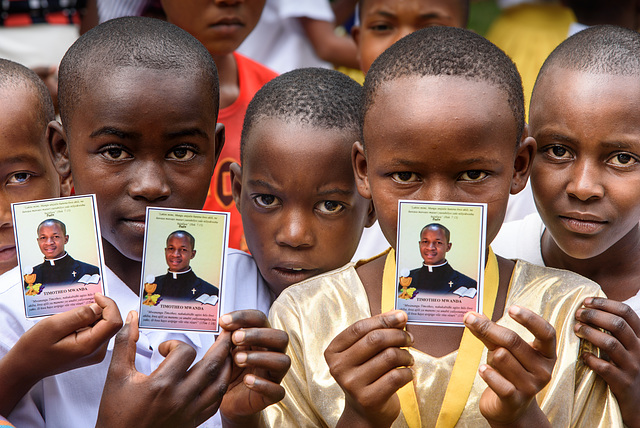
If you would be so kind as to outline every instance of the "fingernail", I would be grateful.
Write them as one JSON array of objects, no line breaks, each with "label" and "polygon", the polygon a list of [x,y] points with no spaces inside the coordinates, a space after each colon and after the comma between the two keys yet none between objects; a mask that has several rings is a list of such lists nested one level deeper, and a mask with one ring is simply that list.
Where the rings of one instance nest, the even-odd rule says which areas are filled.
[{"label": "fingernail", "polygon": [[480,366],[478,370],[480,373],[484,373],[487,369],[489,367],[485,364],[484,364],[480,365]]},{"label": "fingernail", "polygon": [[130,311],[127,316],[125,322],[125,324],[130,324],[131,320],[132,322],[133,315],[133,311]]},{"label": "fingernail", "polygon": [[241,330],[237,330],[239,331],[234,332],[233,337],[233,341],[236,345],[240,344],[244,341],[245,337],[245,332]]},{"label": "fingernail", "polygon": [[469,312],[464,316],[463,321],[466,324],[473,324],[477,319],[477,317],[471,312]]},{"label": "fingernail", "polygon": [[577,310],[575,315],[576,319],[580,318],[582,314],[585,311],[581,308]]},{"label": "fingernail", "polygon": [[242,352],[240,352],[236,354],[235,357],[236,364],[242,365],[242,364],[246,363],[248,357],[246,353]]},{"label": "fingernail", "polygon": [[255,383],[256,378],[255,377],[255,376],[250,374],[246,376],[245,375],[244,381],[245,385],[250,388],[252,388]]},{"label": "fingernail", "polygon": [[411,345],[412,344],[414,343],[414,337],[411,332],[407,332],[407,333],[409,337]]},{"label": "fingernail", "polygon": [[584,302],[585,305],[590,305],[592,304],[594,299],[591,297],[589,297],[585,299]]},{"label": "fingernail", "polygon": [[516,315],[520,314],[522,310],[520,306],[514,305],[509,308],[509,313],[512,315]]},{"label": "fingernail", "polygon": [[578,337],[583,338],[583,336],[581,332],[581,327],[584,325],[580,323],[576,323],[574,326],[574,332]]},{"label": "fingernail", "polygon": [[220,319],[220,321],[227,325],[231,324],[232,322],[232,316],[228,314],[224,314]]},{"label": "fingernail", "polygon": [[91,303],[89,306],[96,316],[101,314],[102,312],[102,308],[96,303]]},{"label": "fingernail", "polygon": [[396,315],[395,317],[397,322],[404,322],[406,318],[406,316],[405,312],[401,311],[399,311]]}]

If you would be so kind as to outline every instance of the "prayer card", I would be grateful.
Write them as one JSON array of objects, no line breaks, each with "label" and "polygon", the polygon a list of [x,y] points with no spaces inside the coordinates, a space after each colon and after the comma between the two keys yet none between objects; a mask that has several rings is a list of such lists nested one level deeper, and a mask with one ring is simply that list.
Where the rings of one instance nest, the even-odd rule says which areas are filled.
[{"label": "prayer card", "polygon": [[395,308],[405,311],[408,315],[408,323],[430,325],[463,326],[463,316],[470,311],[481,312],[484,280],[486,225],[486,204],[415,201],[399,201],[398,228],[395,280]]},{"label": "prayer card", "polygon": [[147,211],[140,295],[140,311],[139,324],[141,328],[218,333],[218,322],[220,303],[223,292],[222,288],[228,240],[228,223],[229,213],[220,213],[207,211],[147,207]]},{"label": "prayer card", "polygon": [[23,285],[25,312],[27,318],[42,317],[64,312],[70,309],[94,302],[94,293],[105,294],[104,273],[104,262],[100,229],[96,206],[95,195],[84,195],[12,204],[13,222],[18,259]]}]

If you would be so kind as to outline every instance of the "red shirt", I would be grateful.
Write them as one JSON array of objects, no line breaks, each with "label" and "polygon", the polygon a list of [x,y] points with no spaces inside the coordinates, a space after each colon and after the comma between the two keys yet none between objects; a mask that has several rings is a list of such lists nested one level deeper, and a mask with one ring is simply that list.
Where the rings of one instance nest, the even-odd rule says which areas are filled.
[{"label": "red shirt", "polygon": [[231,213],[230,220],[229,247],[246,250],[241,217],[235,206],[233,199],[229,168],[232,163],[240,163],[240,140],[244,116],[249,103],[257,91],[266,83],[278,75],[275,72],[260,64],[237,53],[233,53],[237,63],[239,86],[239,96],[232,104],[219,112],[218,122],[225,125],[225,143],[216,165],[205,204],[203,209],[213,211],[225,211]]}]

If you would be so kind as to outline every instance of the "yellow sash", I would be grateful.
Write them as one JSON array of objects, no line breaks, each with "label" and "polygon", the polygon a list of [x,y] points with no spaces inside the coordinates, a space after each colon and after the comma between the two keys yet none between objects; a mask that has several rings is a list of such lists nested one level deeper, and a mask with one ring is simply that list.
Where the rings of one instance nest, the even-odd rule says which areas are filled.
[{"label": "yellow sash", "polygon": [[[436,428],[445,428],[455,426],[461,414],[468,399],[479,364],[484,346],[469,330],[465,328],[451,376],[437,421]],[[499,282],[499,271],[496,256],[490,248],[485,269],[484,282],[483,313],[490,318],[493,313]],[[388,311],[393,310],[396,292],[395,269],[395,252],[393,248],[388,254],[384,266],[381,304],[383,313]],[[397,393],[399,397],[404,418],[410,428],[417,428],[421,426],[420,412],[414,387],[412,382],[399,389]]]}]

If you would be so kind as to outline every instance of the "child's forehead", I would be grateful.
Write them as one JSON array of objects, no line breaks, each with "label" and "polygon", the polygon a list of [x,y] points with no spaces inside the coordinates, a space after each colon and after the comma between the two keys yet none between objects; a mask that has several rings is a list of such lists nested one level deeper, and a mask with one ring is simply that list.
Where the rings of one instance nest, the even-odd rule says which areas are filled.
[{"label": "child's forehead", "polygon": [[337,162],[344,157],[346,162],[350,162],[350,154],[352,145],[359,137],[354,125],[353,129],[343,128],[330,128],[312,125],[299,118],[263,117],[253,123],[252,129],[247,135],[244,148],[245,152],[243,167],[257,162],[264,167],[272,166],[280,169],[282,165],[279,158],[265,155],[279,153],[294,156],[298,154],[304,157],[312,157],[319,161],[331,159]]}]

